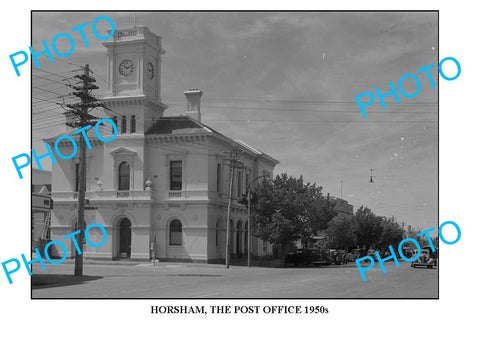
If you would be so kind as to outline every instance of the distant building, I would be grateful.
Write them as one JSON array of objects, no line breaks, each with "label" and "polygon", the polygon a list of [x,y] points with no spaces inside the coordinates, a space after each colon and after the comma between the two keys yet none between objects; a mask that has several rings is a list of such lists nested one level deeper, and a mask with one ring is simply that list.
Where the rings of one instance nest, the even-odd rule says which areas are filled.
[{"label": "distant building", "polygon": [[349,215],[353,215],[353,205],[349,204],[348,201],[345,200],[341,198],[337,198],[332,196],[329,196],[328,198],[330,202],[334,204],[334,211],[338,213],[338,214]]},{"label": "distant building", "polygon": [[420,231],[413,227],[409,225],[405,233],[407,238],[413,238],[418,239],[418,238],[417,234],[421,232]]},{"label": "distant building", "polygon": [[32,242],[37,242],[42,236],[46,222],[48,228],[50,221],[50,215],[52,207],[51,190],[52,185],[51,176],[51,171],[41,171],[32,167],[32,188],[31,186],[32,194]]}]

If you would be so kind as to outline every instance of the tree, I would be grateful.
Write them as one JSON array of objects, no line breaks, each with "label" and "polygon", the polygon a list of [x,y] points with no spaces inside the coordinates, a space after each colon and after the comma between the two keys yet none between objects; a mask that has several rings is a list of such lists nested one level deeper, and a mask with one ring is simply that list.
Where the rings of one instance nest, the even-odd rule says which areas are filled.
[{"label": "tree", "polygon": [[299,221],[298,217],[300,209],[299,203],[295,196],[303,191],[303,180],[289,177],[285,174],[278,175],[271,181],[264,180],[255,190],[254,197],[251,202],[251,212],[252,234],[264,240],[274,244],[280,247],[282,255],[287,246],[292,245],[294,240],[298,239],[298,227]]},{"label": "tree", "polygon": [[395,250],[399,243],[405,238],[404,231],[399,224],[395,222],[391,219],[383,219],[381,222],[382,229],[382,234],[378,243],[378,247],[382,249],[387,249],[390,244]]},{"label": "tree", "polygon": [[304,208],[301,219],[302,219],[303,224],[299,230],[299,236],[305,246],[307,246],[312,237],[318,235],[320,231],[327,230],[328,224],[337,214],[334,210],[334,205],[330,204],[322,193],[322,187],[318,186],[315,184],[306,183],[306,191],[302,201]]},{"label": "tree", "polygon": [[322,188],[314,184],[304,183],[302,176],[295,178],[284,173],[278,175],[271,181],[264,180],[256,189],[251,204],[252,233],[256,236],[280,247],[281,253],[296,240],[301,239],[305,245],[320,230],[326,229],[328,221],[335,215],[333,208],[328,205],[321,192]]},{"label": "tree", "polygon": [[295,228],[289,220],[284,218],[284,216],[279,212],[275,212],[270,219],[263,216],[258,215],[253,225],[254,235],[261,239],[280,246],[280,251],[282,254],[287,247],[293,243],[295,232]]},{"label": "tree", "polygon": [[354,216],[338,215],[328,222],[328,228],[326,231],[328,238],[328,247],[336,249],[343,249],[347,250],[355,245],[356,239],[355,231],[357,227],[356,220]]},{"label": "tree", "polygon": [[382,236],[383,228],[381,224],[382,218],[376,216],[368,207],[361,206],[357,211],[355,215],[356,221],[358,225],[356,232],[356,237],[358,247],[365,247],[376,246]]}]

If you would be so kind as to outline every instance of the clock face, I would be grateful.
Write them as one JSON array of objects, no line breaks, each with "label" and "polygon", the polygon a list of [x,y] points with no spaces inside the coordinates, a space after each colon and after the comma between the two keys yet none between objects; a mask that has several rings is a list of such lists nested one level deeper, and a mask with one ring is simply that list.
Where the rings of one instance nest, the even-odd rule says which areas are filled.
[{"label": "clock face", "polygon": [[150,61],[147,65],[147,75],[149,79],[153,79],[154,75],[154,68],[152,63]]},{"label": "clock face", "polygon": [[121,62],[119,66],[119,72],[122,76],[127,77],[131,75],[133,73],[134,69],[134,64],[131,60],[127,59]]}]

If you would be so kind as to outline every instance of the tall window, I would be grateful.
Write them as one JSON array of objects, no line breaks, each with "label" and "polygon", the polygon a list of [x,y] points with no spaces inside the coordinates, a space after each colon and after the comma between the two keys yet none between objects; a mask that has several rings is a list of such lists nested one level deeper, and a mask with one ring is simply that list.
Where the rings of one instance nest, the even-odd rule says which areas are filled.
[{"label": "tall window", "polygon": [[249,221],[245,222],[244,231],[244,253],[247,254],[248,254],[248,222]]},{"label": "tall window", "polygon": [[239,170],[237,177],[237,197],[241,197],[242,193],[242,181],[243,177],[241,172]]},{"label": "tall window", "polygon": [[229,229],[230,227],[229,240],[228,240],[230,247],[230,254],[233,254],[233,246],[234,233],[233,231],[234,227],[234,223],[233,219],[231,219]]},{"label": "tall window", "polygon": [[217,172],[216,170],[217,179],[216,177],[217,183],[216,182],[217,187],[216,189],[220,194],[221,190],[221,180],[222,182],[221,169],[222,171],[221,164],[219,163],[217,163]]},{"label": "tall window", "polygon": [[246,176],[245,179],[245,187],[246,185],[245,190],[246,193],[248,190],[248,186],[250,183],[250,181],[249,174],[244,175]]},{"label": "tall window", "polygon": [[[112,119],[115,125],[115,129],[116,127],[118,132],[118,120],[117,116],[113,116],[115,117],[112,117]],[[112,136],[115,132],[115,130],[113,126],[112,127]]]},{"label": "tall window", "polygon": [[182,245],[182,224],[179,220],[175,219],[170,222],[170,227],[169,225],[170,231],[169,245]]},{"label": "tall window", "polygon": [[125,115],[123,115],[121,119],[121,132],[122,134],[127,132],[127,126],[126,128],[127,123],[127,119]]},{"label": "tall window", "polygon": [[170,190],[182,190],[182,161],[171,161],[170,164]]},{"label": "tall window", "polygon": [[136,119],[135,115],[132,115],[131,118],[130,127],[130,131],[131,133],[135,133],[136,131]]},{"label": "tall window", "polygon": [[126,162],[122,162],[119,167],[118,184],[118,189],[119,191],[124,190],[129,190],[130,188],[130,171],[129,164]]},{"label": "tall window", "polygon": [[241,232],[242,224],[240,220],[237,223],[236,241],[236,254],[239,255],[242,253],[241,244],[241,240],[242,230]]}]

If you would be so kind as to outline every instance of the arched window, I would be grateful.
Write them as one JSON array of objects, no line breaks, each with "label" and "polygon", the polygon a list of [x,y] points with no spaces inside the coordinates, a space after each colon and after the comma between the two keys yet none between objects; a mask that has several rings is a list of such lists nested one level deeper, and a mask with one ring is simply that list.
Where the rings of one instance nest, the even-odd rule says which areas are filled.
[{"label": "arched window", "polygon": [[217,167],[216,171],[217,173],[216,177],[217,175],[216,181],[217,179],[216,188],[217,192],[220,193],[221,193],[222,189],[221,185],[222,177],[222,167],[220,163],[217,163]]},{"label": "arched window", "polygon": [[130,131],[131,133],[135,133],[136,131],[136,119],[135,115],[132,115],[131,118],[130,127]]},{"label": "arched window", "polygon": [[237,197],[240,198],[242,194],[242,174],[239,170],[237,176]]},{"label": "arched window", "polygon": [[229,238],[228,242],[229,242],[230,253],[231,255],[235,253],[233,251],[234,243],[233,245],[234,235],[234,223],[233,219],[230,220],[229,233]]},{"label": "arched window", "polygon": [[248,254],[248,222],[249,221],[245,222],[244,231],[244,253],[247,254]]},{"label": "arched window", "polygon": [[241,244],[242,244],[241,242],[242,230],[241,232],[242,227],[242,223],[240,220],[237,222],[236,239],[236,254],[239,255],[242,253]]},{"label": "arched window", "polygon": [[126,124],[127,126],[127,120],[125,115],[123,115],[121,119],[121,134],[126,133],[127,129]]},{"label": "arched window", "polygon": [[170,228],[170,235],[169,244],[172,245],[182,245],[182,223],[177,219],[175,219],[170,222],[169,230]]},{"label": "arched window", "polygon": [[124,190],[129,190],[130,188],[130,170],[128,162],[122,162],[119,167],[118,174],[118,189],[119,191]]}]

